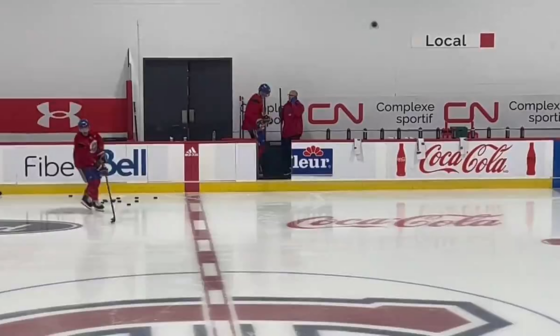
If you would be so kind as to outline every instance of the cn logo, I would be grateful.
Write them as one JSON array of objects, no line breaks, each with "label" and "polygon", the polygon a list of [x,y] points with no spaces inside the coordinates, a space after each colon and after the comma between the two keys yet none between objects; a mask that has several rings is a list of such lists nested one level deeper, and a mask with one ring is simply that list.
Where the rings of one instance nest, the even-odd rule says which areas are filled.
[{"label": "cn logo", "polygon": [[493,123],[497,122],[499,118],[499,103],[497,102],[494,103],[494,108],[493,117],[479,102],[474,102],[468,106],[468,117],[455,118],[450,116],[450,109],[463,109],[467,107],[467,102],[449,102],[444,105],[444,116],[445,128],[449,128],[449,124],[469,124],[471,128],[474,128],[475,116],[475,112],[478,111],[488,122]]},{"label": "cn logo", "polygon": [[327,110],[331,111],[331,104],[327,103],[318,103],[309,105],[308,112],[308,121],[310,124],[321,125],[333,125],[337,124],[339,120],[339,116],[341,112],[346,114],[347,118],[351,120],[355,124],[362,124],[364,117],[364,104],[359,102],[358,106],[358,110],[357,117],[350,110],[346,105],[339,103],[334,106],[332,119],[317,119],[315,113],[316,115],[317,110]]},{"label": "cn logo", "polygon": [[76,127],[81,119],[76,115],[82,110],[82,106],[76,103],[70,102],[69,105],[69,111],[51,111],[48,101],[37,106],[38,111],[44,115],[38,120],[37,124],[41,126],[46,128],[50,128],[50,119],[69,119],[69,124],[70,128]]}]

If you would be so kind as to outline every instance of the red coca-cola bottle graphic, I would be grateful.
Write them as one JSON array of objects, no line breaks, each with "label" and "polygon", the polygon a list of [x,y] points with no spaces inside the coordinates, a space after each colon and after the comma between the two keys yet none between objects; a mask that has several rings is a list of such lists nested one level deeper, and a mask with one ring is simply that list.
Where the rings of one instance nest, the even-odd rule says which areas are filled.
[{"label": "red coca-cola bottle graphic", "polygon": [[403,143],[399,143],[399,149],[397,155],[397,170],[396,175],[399,176],[406,176],[406,156]]},{"label": "red coca-cola bottle graphic", "polygon": [[527,155],[527,175],[530,176],[534,176],[536,173],[536,155],[533,142],[532,141],[529,145],[529,149]]}]

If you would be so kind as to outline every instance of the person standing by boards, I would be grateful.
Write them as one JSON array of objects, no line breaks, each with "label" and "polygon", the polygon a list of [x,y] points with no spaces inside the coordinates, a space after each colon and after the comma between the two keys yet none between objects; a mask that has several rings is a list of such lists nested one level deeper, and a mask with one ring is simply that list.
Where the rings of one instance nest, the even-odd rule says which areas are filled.
[{"label": "person standing by boards", "polygon": [[282,138],[282,150],[284,174],[290,176],[292,163],[291,155],[292,141],[301,139],[303,131],[303,115],[305,108],[298,98],[298,92],[294,90],[291,90],[288,95],[288,101],[282,108],[281,114],[282,126],[281,136]]},{"label": "person standing by boards", "polygon": [[260,84],[258,93],[253,94],[245,108],[244,118],[242,126],[242,131],[248,131],[252,139],[256,139],[258,146],[258,162],[259,176],[262,176],[262,170],[261,159],[264,153],[266,146],[266,141],[265,130],[270,122],[270,117],[265,114],[265,99],[270,96],[271,90],[269,84]]},{"label": "person standing by boards", "polygon": [[104,206],[99,201],[99,189],[101,177],[107,175],[108,171],[104,164],[106,159],[103,140],[99,133],[91,131],[89,122],[86,120],[81,120],[78,125],[79,131],[76,135],[74,141],[74,153],[73,151],[74,164],[82,177],[83,181],[87,183],[81,202],[88,209],[94,208],[99,211],[104,211]]},{"label": "person standing by boards", "polygon": [[247,104],[244,113],[244,118],[242,126],[242,131],[248,131],[252,139],[257,139],[257,132],[260,128],[260,122],[265,116],[265,99],[270,96],[271,90],[268,84],[260,84],[258,93],[253,94]]}]

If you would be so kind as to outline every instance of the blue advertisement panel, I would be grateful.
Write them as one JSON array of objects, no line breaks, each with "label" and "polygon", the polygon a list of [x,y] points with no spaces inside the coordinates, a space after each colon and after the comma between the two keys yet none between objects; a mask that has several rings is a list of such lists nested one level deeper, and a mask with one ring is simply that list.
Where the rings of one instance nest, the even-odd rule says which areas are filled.
[{"label": "blue advertisement panel", "polygon": [[292,161],[293,159],[292,172],[293,175],[314,175],[333,176],[333,152],[332,148],[322,148],[318,146],[311,146],[304,149],[292,149]]},{"label": "blue advertisement panel", "polygon": [[560,141],[554,141],[553,162],[553,188],[560,188]]}]

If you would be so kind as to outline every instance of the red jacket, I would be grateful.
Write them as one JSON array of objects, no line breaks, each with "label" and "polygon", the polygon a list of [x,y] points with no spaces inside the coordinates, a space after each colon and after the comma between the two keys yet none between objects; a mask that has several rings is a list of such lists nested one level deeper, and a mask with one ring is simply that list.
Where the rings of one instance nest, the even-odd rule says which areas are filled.
[{"label": "red jacket", "polygon": [[92,167],[95,167],[98,160],[101,155],[104,154],[104,143],[102,137],[98,133],[89,131],[89,135],[85,136],[81,133],[76,134],[74,141],[74,164],[76,168],[81,169]]},{"label": "red jacket", "polygon": [[242,125],[242,129],[247,131],[252,130],[257,130],[257,120],[262,118],[264,109],[264,104],[262,97],[258,94],[254,94],[250,99],[247,104],[245,109],[245,113],[244,120]]},{"label": "red jacket", "polygon": [[298,100],[294,103],[288,102],[283,106],[282,111],[283,124],[282,131],[282,137],[284,138],[301,137],[303,130],[303,118],[302,118],[305,108],[303,104]]}]

